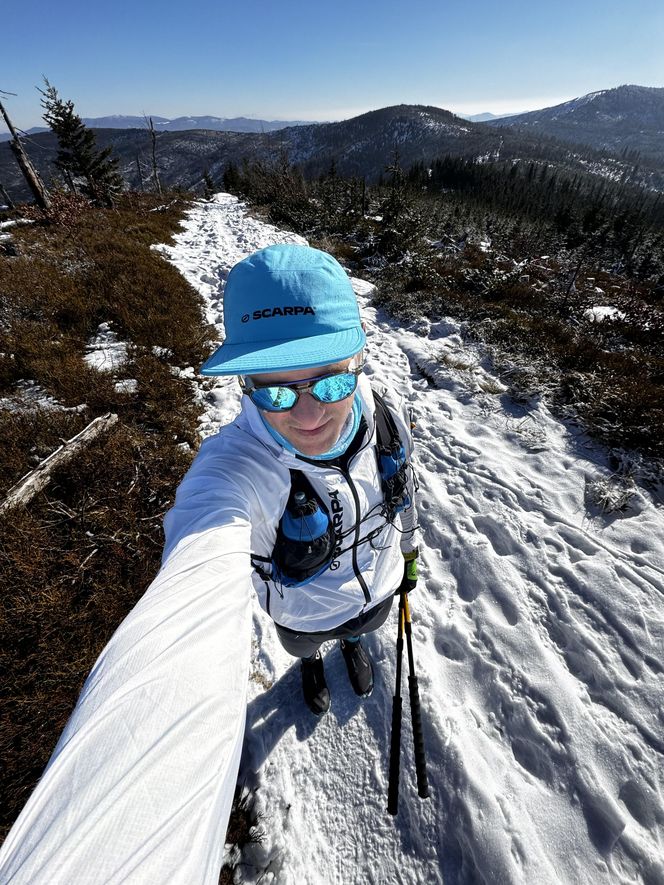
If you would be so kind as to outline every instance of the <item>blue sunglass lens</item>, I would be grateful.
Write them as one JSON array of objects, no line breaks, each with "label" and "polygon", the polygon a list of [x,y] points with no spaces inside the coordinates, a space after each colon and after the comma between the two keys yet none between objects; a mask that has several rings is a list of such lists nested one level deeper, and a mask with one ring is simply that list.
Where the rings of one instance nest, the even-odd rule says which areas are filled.
[{"label": "blue sunglass lens", "polygon": [[312,388],[312,394],[321,402],[331,403],[340,401],[348,397],[354,392],[357,382],[357,376],[352,373],[343,373],[319,380]]},{"label": "blue sunglass lens", "polygon": [[293,390],[287,387],[276,386],[254,389],[251,393],[251,400],[262,410],[275,412],[288,410],[292,408],[297,400],[297,395]]}]

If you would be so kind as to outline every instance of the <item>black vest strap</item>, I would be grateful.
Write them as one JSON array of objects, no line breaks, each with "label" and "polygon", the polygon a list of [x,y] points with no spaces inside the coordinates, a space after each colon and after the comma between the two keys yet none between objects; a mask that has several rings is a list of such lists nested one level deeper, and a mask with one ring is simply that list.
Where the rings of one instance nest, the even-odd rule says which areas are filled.
[{"label": "black vest strap", "polygon": [[375,413],[377,436],[377,444],[380,454],[384,453],[391,452],[402,444],[397,427],[392,414],[381,395],[373,391],[376,408]]}]

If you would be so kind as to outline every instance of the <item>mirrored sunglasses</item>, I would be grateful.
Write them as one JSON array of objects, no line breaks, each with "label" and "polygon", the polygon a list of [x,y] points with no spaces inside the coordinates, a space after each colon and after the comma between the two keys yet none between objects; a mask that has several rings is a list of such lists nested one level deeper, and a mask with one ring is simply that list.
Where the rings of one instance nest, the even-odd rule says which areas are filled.
[{"label": "mirrored sunglasses", "polygon": [[280,385],[265,385],[255,384],[249,377],[239,378],[243,391],[259,409],[271,412],[283,412],[291,410],[297,403],[301,393],[308,392],[318,401],[324,403],[336,403],[352,395],[357,387],[357,379],[363,368],[359,368]]}]

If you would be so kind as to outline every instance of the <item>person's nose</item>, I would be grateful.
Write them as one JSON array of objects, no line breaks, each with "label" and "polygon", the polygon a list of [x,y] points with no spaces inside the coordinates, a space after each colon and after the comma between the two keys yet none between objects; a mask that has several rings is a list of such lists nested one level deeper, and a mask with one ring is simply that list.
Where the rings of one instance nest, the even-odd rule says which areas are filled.
[{"label": "person's nose", "polygon": [[321,424],[325,409],[324,404],[317,400],[307,391],[300,394],[298,401],[291,411],[291,413],[295,418],[298,425],[304,429],[314,429]]}]

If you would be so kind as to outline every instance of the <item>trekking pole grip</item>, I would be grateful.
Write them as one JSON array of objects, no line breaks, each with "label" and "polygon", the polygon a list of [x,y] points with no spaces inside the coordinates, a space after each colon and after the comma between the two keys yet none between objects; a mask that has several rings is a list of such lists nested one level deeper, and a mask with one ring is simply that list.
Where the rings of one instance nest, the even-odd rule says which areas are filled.
[{"label": "trekking pole grip", "polygon": [[422,726],[418,682],[417,676],[409,674],[409,688],[414,746],[415,761],[418,795],[422,798],[428,798],[429,794]]},{"label": "trekking pole grip", "polygon": [[388,795],[388,802],[387,809],[389,814],[396,815],[398,808],[398,796],[399,786],[400,764],[401,727],[402,705],[402,697],[394,695],[393,700],[392,719]]}]

